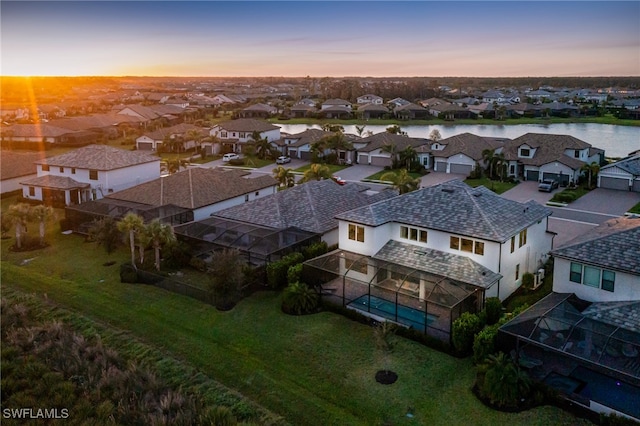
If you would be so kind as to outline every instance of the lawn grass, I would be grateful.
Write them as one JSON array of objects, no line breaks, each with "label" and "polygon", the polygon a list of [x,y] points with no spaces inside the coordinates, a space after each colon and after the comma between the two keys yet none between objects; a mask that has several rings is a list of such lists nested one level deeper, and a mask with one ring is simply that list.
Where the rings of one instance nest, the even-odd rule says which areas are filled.
[{"label": "lawn grass", "polygon": [[629,213],[640,214],[640,203],[639,203],[634,206],[628,211]]},{"label": "lawn grass", "polygon": [[[323,164],[328,167],[332,175],[350,166],[347,165]],[[308,164],[308,165],[303,166],[293,170],[295,172],[303,173],[310,169],[311,165],[312,164]]]},{"label": "lawn grass", "polygon": [[[508,414],[490,410],[479,402],[471,393],[475,372],[470,359],[457,359],[414,342],[400,338],[393,352],[386,357],[376,349],[372,329],[331,312],[299,317],[285,316],[280,309],[280,295],[273,292],[258,293],[242,301],[232,311],[220,312],[211,306],[150,286],[119,283],[118,264],[127,260],[130,253],[123,246],[110,256],[101,248],[77,235],[64,235],[52,228],[47,235],[49,248],[27,253],[15,253],[7,250],[12,240],[2,240],[1,286],[47,298],[65,308],[131,336],[235,390],[294,424],[315,425],[369,425],[386,423],[447,425],[580,424],[579,420],[557,408],[545,406],[523,413]],[[391,386],[378,385],[373,376],[379,368],[390,368],[398,373],[400,380]],[[405,416],[410,408],[414,414],[413,420]],[[103,266],[113,260],[115,265]]]},{"label": "lawn grass", "polygon": [[484,186],[498,194],[501,194],[511,189],[517,185],[517,183],[506,182],[502,182],[494,180],[491,180],[486,177],[483,177],[479,179],[471,179],[469,178],[463,181],[471,187]]},{"label": "lawn grass", "polygon": [[[367,177],[363,180],[381,180],[381,177],[385,174],[391,172],[395,173],[399,171],[400,170],[383,170]],[[414,178],[420,178],[424,176],[419,173],[413,172],[409,172],[409,175]]]}]

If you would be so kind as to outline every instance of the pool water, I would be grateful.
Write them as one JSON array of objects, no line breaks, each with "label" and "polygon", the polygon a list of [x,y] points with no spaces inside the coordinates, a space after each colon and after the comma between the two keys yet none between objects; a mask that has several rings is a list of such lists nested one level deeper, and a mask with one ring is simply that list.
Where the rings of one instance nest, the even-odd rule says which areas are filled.
[{"label": "pool water", "polygon": [[431,315],[419,310],[402,305],[397,305],[397,318],[396,315],[396,307],[395,303],[373,296],[364,295],[350,302],[348,306],[353,308],[371,313],[397,322],[418,330],[424,331],[426,326],[437,320],[437,316]]},{"label": "pool water", "polygon": [[584,382],[585,386],[576,393],[591,400],[636,418],[640,420],[640,388],[596,372],[578,365],[570,375],[570,377]]},{"label": "pool water", "polygon": [[555,372],[551,372],[544,378],[544,383],[553,388],[564,393],[569,394],[576,393],[583,388],[585,384],[583,381],[570,377],[564,376]]}]

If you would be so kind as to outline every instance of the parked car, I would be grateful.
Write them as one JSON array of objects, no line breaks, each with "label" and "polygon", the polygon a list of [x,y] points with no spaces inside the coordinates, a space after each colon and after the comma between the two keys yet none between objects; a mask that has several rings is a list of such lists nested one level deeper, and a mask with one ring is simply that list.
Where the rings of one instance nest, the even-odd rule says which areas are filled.
[{"label": "parked car", "polygon": [[559,182],[553,179],[545,179],[539,184],[538,189],[540,191],[547,192],[551,192],[559,187]]},{"label": "parked car", "polygon": [[282,164],[289,163],[291,162],[291,158],[288,156],[281,156],[276,159],[276,164]]},{"label": "parked car", "polygon": [[332,178],[336,183],[340,185],[344,185],[346,184],[346,180],[338,176],[332,176]]},{"label": "parked car", "polygon": [[228,153],[223,155],[222,160],[224,162],[228,162],[232,160],[236,160],[241,158],[240,157],[238,154],[234,153]]}]

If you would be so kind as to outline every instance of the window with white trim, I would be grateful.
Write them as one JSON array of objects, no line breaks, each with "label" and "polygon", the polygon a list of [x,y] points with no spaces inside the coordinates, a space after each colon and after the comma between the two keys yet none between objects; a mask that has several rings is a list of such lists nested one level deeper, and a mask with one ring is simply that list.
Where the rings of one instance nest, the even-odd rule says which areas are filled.
[{"label": "window with white trim", "polygon": [[418,241],[423,243],[427,243],[427,231],[421,229],[405,226],[400,226],[400,238],[407,239],[414,241]]},{"label": "window with white trim", "polygon": [[454,250],[458,250],[483,256],[484,254],[484,242],[461,237],[451,236],[450,239],[450,248]]},{"label": "window with white trim", "polygon": [[348,227],[348,239],[360,242],[364,242],[364,227],[362,226],[357,225],[353,224],[349,224]]},{"label": "window with white trim", "polygon": [[575,262],[571,262],[570,267],[570,273],[569,280],[574,283],[580,284],[600,289],[611,292],[614,292],[615,284],[615,272],[608,270]]}]

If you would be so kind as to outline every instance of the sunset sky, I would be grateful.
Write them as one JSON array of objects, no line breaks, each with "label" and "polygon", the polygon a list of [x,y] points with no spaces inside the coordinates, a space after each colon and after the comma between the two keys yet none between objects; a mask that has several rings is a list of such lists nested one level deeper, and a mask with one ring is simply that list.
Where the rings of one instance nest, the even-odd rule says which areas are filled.
[{"label": "sunset sky", "polygon": [[226,2],[222,1],[179,2],[157,1],[129,2],[57,2],[1,1],[1,75],[70,75],[229,76],[477,76],[640,76],[640,1],[608,2],[551,2],[547,1],[521,2],[355,1]]}]

